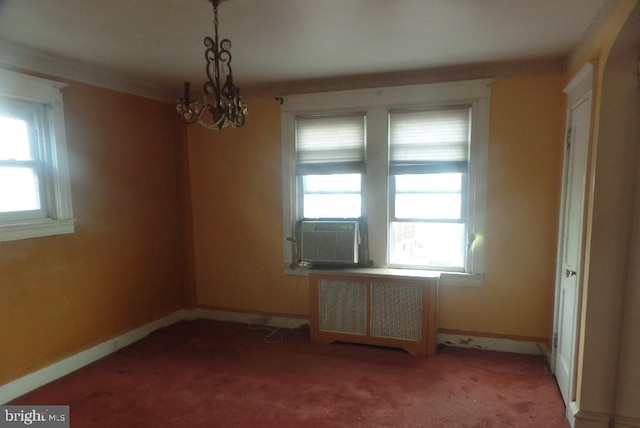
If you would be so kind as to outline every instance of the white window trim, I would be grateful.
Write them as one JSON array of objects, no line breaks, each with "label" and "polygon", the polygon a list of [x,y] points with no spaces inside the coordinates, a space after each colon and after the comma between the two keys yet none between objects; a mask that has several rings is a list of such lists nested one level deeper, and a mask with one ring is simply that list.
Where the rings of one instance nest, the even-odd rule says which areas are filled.
[{"label": "white window trim", "polygon": [[[305,270],[292,265],[294,244],[292,240],[297,210],[296,201],[295,152],[295,116],[300,114],[348,112],[358,110],[367,112],[367,143],[366,152],[367,178],[364,190],[370,256],[376,263],[375,268],[387,269],[388,213],[389,176],[387,140],[381,141],[371,137],[386,132],[388,110],[417,107],[433,107],[466,103],[472,105],[471,149],[469,171],[469,204],[467,221],[474,229],[476,251],[468,251],[467,271],[463,273],[449,272],[441,274],[441,283],[449,285],[481,285],[484,272],[484,254],[487,164],[490,91],[491,79],[469,81],[392,87],[284,96],[281,110],[283,185],[283,264],[287,274],[306,275]],[[375,193],[366,191],[367,186],[382,190]]]},{"label": "white window trim", "polygon": [[0,241],[8,241],[54,235],[73,233],[75,228],[71,200],[70,180],[66,152],[66,139],[63,98],[61,90],[68,85],[62,83],[0,69],[0,95],[16,99],[41,103],[47,106],[47,111],[50,141],[47,142],[48,150],[46,162],[50,165],[53,172],[50,184],[52,194],[48,197],[50,205],[46,207],[49,217],[37,220],[18,220],[0,223]]}]

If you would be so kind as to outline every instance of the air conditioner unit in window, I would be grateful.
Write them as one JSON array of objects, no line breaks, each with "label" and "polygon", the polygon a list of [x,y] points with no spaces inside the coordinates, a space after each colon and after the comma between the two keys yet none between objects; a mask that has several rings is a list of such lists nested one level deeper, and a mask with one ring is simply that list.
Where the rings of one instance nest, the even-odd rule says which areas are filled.
[{"label": "air conditioner unit in window", "polygon": [[360,241],[358,221],[329,221],[318,220],[314,221],[301,221],[301,238],[300,249],[301,261],[315,265],[350,265],[357,264],[359,259],[359,245]]}]

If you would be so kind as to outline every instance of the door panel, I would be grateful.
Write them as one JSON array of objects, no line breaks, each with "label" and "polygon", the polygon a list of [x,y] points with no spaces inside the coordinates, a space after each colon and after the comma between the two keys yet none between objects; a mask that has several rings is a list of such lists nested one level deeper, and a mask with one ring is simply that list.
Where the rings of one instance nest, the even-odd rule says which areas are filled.
[{"label": "door panel", "polygon": [[581,276],[581,264],[586,182],[586,175],[591,109],[591,98],[588,96],[569,110],[569,135],[565,159],[563,214],[561,226],[561,240],[558,273],[559,283],[557,313],[557,344],[555,364],[555,373],[565,404],[575,400],[575,373],[577,326],[577,320],[579,309],[579,287]]}]

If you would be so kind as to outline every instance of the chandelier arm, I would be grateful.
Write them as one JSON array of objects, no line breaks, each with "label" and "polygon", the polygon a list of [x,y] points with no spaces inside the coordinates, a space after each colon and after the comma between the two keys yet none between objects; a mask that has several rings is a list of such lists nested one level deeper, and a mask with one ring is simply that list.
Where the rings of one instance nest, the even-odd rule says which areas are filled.
[{"label": "chandelier arm", "polygon": [[193,124],[200,120],[204,110],[197,102],[191,101],[187,99],[179,99],[176,108],[178,114],[183,121],[188,124]]}]

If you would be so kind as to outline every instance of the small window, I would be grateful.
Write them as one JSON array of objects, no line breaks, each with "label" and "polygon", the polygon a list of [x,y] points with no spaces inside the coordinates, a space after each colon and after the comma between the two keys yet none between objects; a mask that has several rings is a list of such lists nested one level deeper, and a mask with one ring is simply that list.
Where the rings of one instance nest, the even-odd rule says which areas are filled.
[{"label": "small window", "polygon": [[391,176],[389,262],[390,266],[454,270],[464,271],[466,258],[467,202],[467,165],[470,135],[470,106],[390,112],[390,134],[390,170]]},{"label": "small window", "polygon": [[45,181],[44,173],[45,169],[40,154],[40,144],[37,131],[43,127],[39,124],[41,117],[41,106],[31,103],[19,103],[4,99],[0,104],[0,220],[9,221],[13,219],[33,219],[46,217],[46,212],[42,209],[46,206],[44,185]]},{"label": "small window", "polygon": [[0,69],[0,241],[4,241],[73,232],[73,224],[65,148],[64,122],[62,109],[61,84]]},{"label": "small window", "polygon": [[364,168],[365,130],[364,114],[353,114],[322,116],[300,116],[296,118],[296,130],[295,139],[299,195],[299,218],[357,218],[362,216],[362,184]]}]

